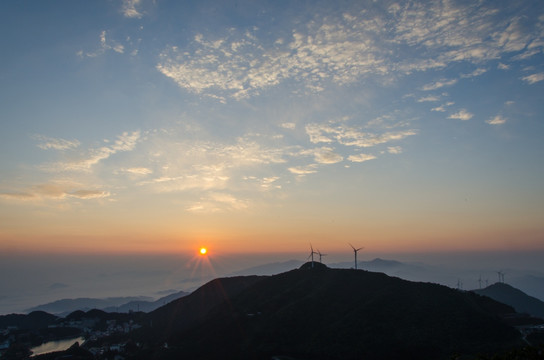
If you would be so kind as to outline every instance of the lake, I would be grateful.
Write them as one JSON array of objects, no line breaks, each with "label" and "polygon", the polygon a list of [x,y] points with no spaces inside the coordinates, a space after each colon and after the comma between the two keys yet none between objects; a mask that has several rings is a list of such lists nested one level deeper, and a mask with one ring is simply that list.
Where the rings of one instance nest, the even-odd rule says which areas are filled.
[{"label": "lake", "polygon": [[79,338],[64,339],[66,340],[51,341],[40,345],[31,349],[32,353],[32,356],[34,356],[52,352],[61,351],[65,350],[72,346],[75,342],[79,342],[80,345],[85,341],[83,337],[77,337]]}]

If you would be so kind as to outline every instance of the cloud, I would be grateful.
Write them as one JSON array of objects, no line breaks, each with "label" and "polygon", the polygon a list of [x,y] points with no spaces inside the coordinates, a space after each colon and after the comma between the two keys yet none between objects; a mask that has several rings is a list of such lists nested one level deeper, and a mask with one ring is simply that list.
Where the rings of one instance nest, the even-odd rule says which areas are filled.
[{"label": "cloud", "polygon": [[499,115],[498,115],[494,117],[494,118],[486,120],[486,124],[487,123],[491,125],[500,125],[505,123],[506,121],[506,119]]},{"label": "cloud", "polygon": [[349,161],[358,163],[363,162],[370,160],[376,159],[376,156],[368,154],[359,154],[355,155],[350,155],[348,158]]},{"label": "cloud", "polygon": [[456,84],[458,80],[456,79],[442,79],[431,83],[427,84],[422,87],[422,90],[427,91],[435,90],[446,86],[450,86]]},{"label": "cloud", "polygon": [[402,152],[402,148],[399,146],[396,146],[392,147],[388,147],[388,152],[391,154],[401,154]]},{"label": "cloud", "polygon": [[65,200],[70,198],[74,198],[86,200],[91,199],[103,198],[111,196],[110,192],[104,190],[94,189],[84,189],[78,184],[67,182],[50,182],[36,185],[25,191],[19,192],[4,193],[0,194],[2,198],[10,200],[29,201],[60,200]]},{"label": "cloud", "polygon": [[98,49],[92,52],[85,52],[82,50],[78,51],[77,54],[80,57],[88,57],[92,58],[97,57],[104,54],[107,50],[112,50],[117,53],[122,54],[124,53],[125,49],[124,45],[114,40],[109,39],[107,36],[107,30],[102,30],[99,35],[99,39],[100,45]]},{"label": "cloud", "polygon": [[473,114],[464,109],[463,109],[459,111],[459,112],[451,114],[448,118],[451,119],[457,119],[465,121],[471,119],[473,116]]},{"label": "cloud", "polygon": [[[173,45],[164,48],[155,69],[189,92],[204,95],[224,101],[229,98],[239,100],[258,95],[267,89],[282,84],[297,84],[297,91],[302,87],[307,92],[320,92],[330,86],[343,86],[370,79],[384,82],[414,73],[445,68],[453,63],[464,62],[479,66],[472,73],[462,74],[463,78],[478,76],[486,71],[484,64],[527,48],[531,53],[542,48],[536,21],[526,21],[523,15],[513,17],[497,4],[468,4],[445,0],[428,2],[403,2],[381,7],[368,6],[364,12],[349,8],[340,13],[318,8],[311,18],[298,18],[283,32],[272,38],[257,28],[224,29],[219,35],[196,33],[184,47]],[[457,79],[441,79],[423,87],[426,92],[455,84]]]},{"label": "cloud", "polygon": [[123,171],[134,175],[148,175],[153,173],[154,172],[150,169],[145,167],[133,167],[135,168],[131,168],[123,169]]},{"label": "cloud", "polygon": [[28,192],[6,192],[4,193],[0,193],[0,197],[7,200],[18,200],[25,201],[32,200],[36,198],[36,195],[32,193]]},{"label": "cloud", "polygon": [[77,190],[69,193],[68,196],[69,196],[80,199],[92,199],[108,197],[112,194],[111,193],[107,191],[95,190]]},{"label": "cloud", "polygon": [[432,102],[439,101],[440,99],[439,97],[430,95],[429,96],[423,97],[417,100],[417,102]]},{"label": "cloud", "polygon": [[140,0],[123,0],[122,8],[122,12],[125,17],[132,18],[142,18],[143,15],[135,8],[140,4]]},{"label": "cloud", "polygon": [[533,84],[544,80],[544,73],[536,73],[531,75],[523,77],[522,80],[523,80],[530,84]]},{"label": "cloud", "polygon": [[502,63],[499,63],[497,67],[498,69],[502,70],[506,70],[510,69],[510,65]]},{"label": "cloud", "polygon": [[317,164],[332,164],[340,162],[344,159],[341,155],[334,152],[334,149],[327,147],[321,147],[323,148],[314,149],[307,151],[314,155],[314,158]]},{"label": "cloud", "polygon": [[330,143],[336,141],[341,144],[346,146],[365,147],[370,147],[389,142],[403,139],[409,136],[416,135],[417,131],[412,129],[408,130],[385,132],[381,134],[377,134],[368,132],[364,132],[357,128],[344,125],[319,124],[311,123],[306,126],[306,131],[312,143]]},{"label": "cloud", "polygon": [[464,78],[470,78],[479,76],[487,72],[487,69],[483,68],[479,68],[468,74],[462,74],[461,77]]},{"label": "cloud", "polygon": [[199,201],[192,204],[186,208],[187,211],[197,213],[214,213],[228,211],[238,211],[247,209],[249,206],[249,201],[243,200],[237,198],[231,194],[220,192],[211,192],[204,197]]},{"label": "cloud", "polygon": [[159,133],[156,138],[151,137],[149,145],[157,146],[146,150],[154,154],[154,176],[137,183],[138,186],[147,186],[158,192],[180,192],[190,190],[222,190],[230,186],[239,186],[234,180],[245,177],[248,171],[260,169],[264,166],[273,166],[286,163],[291,158],[300,156],[300,147],[286,146],[277,146],[278,139],[271,136],[273,146],[266,145],[267,137],[263,137],[257,134],[239,137],[232,142],[210,141],[198,140],[193,138],[179,139],[178,134],[175,132],[167,136]]},{"label": "cloud", "polygon": [[431,109],[431,111],[441,112],[445,112],[446,111],[446,107],[449,106],[454,105],[454,102],[448,102],[444,104],[437,107]]},{"label": "cloud", "polygon": [[291,130],[296,128],[296,124],[294,123],[283,123],[280,125],[282,128],[289,129]]},{"label": "cloud", "polygon": [[316,167],[316,165],[312,164],[310,165],[305,166],[289,167],[288,169],[292,174],[297,175],[305,175],[312,174],[317,172]]},{"label": "cloud", "polygon": [[135,131],[131,133],[126,132],[121,135],[119,135],[113,144],[109,146],[105,146],[90,150],[86,156],[78,160],[67,162],[60,162],[42,167],[46,170],[51,171],[89,171],[93,166],[119,152],[124,152],[133,150],[140,138],[140,131]]},{"label": "cloud", "polygon": [[67,150],[75,148],[79,146],[80,142],[77,140],[67,140],[59,138],[52,138],[42,135],[36,135],[33,137],[41,142],[37,146],[42,149],[47,150],[47,149],[62,150]]}]

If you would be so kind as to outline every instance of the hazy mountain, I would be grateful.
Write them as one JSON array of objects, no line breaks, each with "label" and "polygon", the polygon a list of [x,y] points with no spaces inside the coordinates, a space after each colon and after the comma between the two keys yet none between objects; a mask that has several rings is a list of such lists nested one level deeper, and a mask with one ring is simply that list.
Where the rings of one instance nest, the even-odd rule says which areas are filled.
[{"label": "hazy mountain", "polygon": [[27,310],[28,312],[35,311],[43,311],[54,314],[65,315],[74,311],[79,310],[101,309],[120,306],[132,301],[153,301],[153,298],[141,296],[139,297],[114,297],[102,299],[90,298],[63,299],[37,306]]},{"label": "hazy mountain", "polygon": [[[189,295],[160,308],[148,315],[152,328],[143,328],[139,335],[143,341],[152,341],[161,346],[149,351],[148,357],[175,358],[182,355],[189,358],[268,358],[281,355],[295,358],[332,359],[448,358],[455,353],[493,352],[506,346],[518,344],[520,334],[501,320],[501,315],[515,311],[511,307],[471,292],[460,291],[436,284],[412,282],[378,273],[345,269],[330,269],[316,262],[313,269],[308,263],[298,269],[272,276],[260,276],[225,278],[213,280]],[[169,345],[169,351],[163,350],[165,340]]]},{"label": "hazy mountain", "polygon": [[180,291],[163,297],[162,297],[157,300],[153,301],[131,301],[127,303],[123,304],[119,306],[108,307],[101,309],[107,312],[119,312],[124,313],[132,311],[150,312],[170,302],[180,298],[189,294],[188,292]]},{"label": "hazy mountain", "polygon": [[544,319],[544,302],[540,301],[540,300],[526,294],[520,290],[513,287],[505,283],[496,283],[483,289],[473,290],[476,294],[484,295],[503,303],[512,306],[518,313],[525,313]]},{"label": "hazy mountain", "polygon": [[53,302],[37,306],[27,311],[43,311],[59,315],[64,316],[78,310],[85,311],[93,309],[97,309],[109,312],[126,312],[133,311],[150,312],[172,301],[187,295],[189,292],[180,291],[175,293],[162,297],[157,300],[147,297],[142,296],[138,297],[118,297],[101,299],[89,298],[63,299]]}]

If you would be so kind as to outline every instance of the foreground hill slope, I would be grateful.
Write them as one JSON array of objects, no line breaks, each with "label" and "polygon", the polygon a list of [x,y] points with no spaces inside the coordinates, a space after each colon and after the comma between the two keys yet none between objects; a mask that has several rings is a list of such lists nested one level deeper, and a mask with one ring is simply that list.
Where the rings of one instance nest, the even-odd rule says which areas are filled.
[{"label": "foreground hill slope", "polygon": [[519,343],[519,333],[501,321],[500,314],[514,312],[511,307],[469,292],[462,292],[435,284],[410,282],[382,274],[358,270],[329,269],[322,265],[312,268],[306,263],[299,269],[268,277],[241,277],[215,280],[189,295],[150,314],[155,334],[160,332],[169,345],[170,351],[161,354],[161,358],[184,356],[203,359],[222,358],[268,358],[281,355],[299,359],[341,359],[448,358],[453,354],[474,354],[478,352],[494,351]]},{"label": "foreground hill slope", "polygon": [[511,286],[505,283],[495,283],[483,289],[473,290],[475,293],[489,297],[495,300],[511,306],[519,313],[524,313],[544,319],[544,303],[538,299],[528,295],[522,291]]}]

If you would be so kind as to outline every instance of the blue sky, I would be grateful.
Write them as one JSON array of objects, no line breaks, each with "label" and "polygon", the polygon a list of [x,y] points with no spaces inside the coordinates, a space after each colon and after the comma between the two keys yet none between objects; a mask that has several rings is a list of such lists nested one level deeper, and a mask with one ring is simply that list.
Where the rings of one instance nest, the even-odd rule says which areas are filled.
[{"label": "blue sky", "polygon": [[0,117],[3,127],[0,136],[0,246],[3,250],[72,251],[119,251],[129,245],[138,251],[182,251],[206,242],[213,246],[258,251],[284,250],[295,244],[305,248],[309,240],[333,249],[358,239],[378,251],[416,248],[420,250],[542,249],[544,245],[544,124],[542,120],[544,86],[544,6],[541,1],[343,1],[339,2],[251,1],[8,1],[0,4],[3,55],[0,59]]}]

